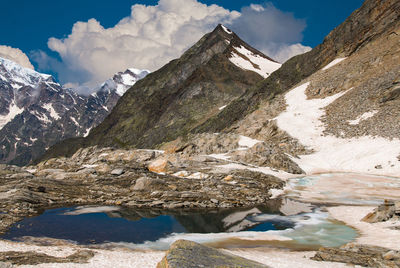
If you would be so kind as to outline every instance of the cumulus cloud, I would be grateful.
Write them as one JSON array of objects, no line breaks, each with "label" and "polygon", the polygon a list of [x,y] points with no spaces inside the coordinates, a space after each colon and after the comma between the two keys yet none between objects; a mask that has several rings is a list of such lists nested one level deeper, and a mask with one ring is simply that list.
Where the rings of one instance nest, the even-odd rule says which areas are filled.
[{"label": "cumulus cloud", "polygon": [[306,27],[306,20],[295,18],[294,14],[289,12],[284,12],[278,9],[272,3],[267,3],[263,5],[250,4],[250,6],[242,8],[240,17],[232,21],[230,28],[237,33],[240,37],[253,46],[273,58],[281,62],[283,62],[296,55],[309,51],[312,48],[300,44],[303,38],[302,33]]},{"label": "cumulus cloud", "polygon": [[11,46],[0,45],[0,57],[13,61],[24,67],[32,69],[34,69],[34,68],[26,54],[24,53],[19,49],[10,47]]},{"label": "cumulus cloud", "polygon": [[180,56],[183,52],[197,41],[206,33],[214,29],[218,23],[226,24],[232,29],[244,40],[273,58],[283,62],[292,56],[306,51],[310,49],[301,45],[302,37],[302,32],[306,26],[305,20],[295,18],[293,14],[280,11],[271,4],[258,5],[254,4],[243,8],[241,12],[231,11],[217,5],[207,5],[194,0],[160,0],[156,6],[149,6],[138,4],[132,6],[130,16],[124,18],[112,28],[104,28],[98,20],[92,19],[86,22],[76,22],[73,26],[72,31],[66,38],[58,39],[53,37],[48,40],[48,45],[51,50],[58,53],[60,60],[50,57],[42,51],[36,51],[31,54],[32,59],[37,62],[40,69],[44,70],[49,69],[57,73],[60,81],[65,84],[87,86],[92,87],[110,77],[115,73],[131,67],[153,71],[164,65],[169,61]]},{"label": "cumulus cloud", "polygon": [[[65,39],[49,38],[48,47],[59,54],[62,60],[61,65],[45,55],[36,53],[35,58],[42,66],[55,65],[58,73],[65,72],[59,77],[62,83],[69,82],[89,85],[104,81],[115,73],[130,67],[154,71],[169,61],[180,56],[185,50],[196,42],[206,33],[210,31],[219,23],[228,23],[240,16],[240,12],[232,12],[216,5],[206,5],[193,0],[160,0],[156,6],[148,6],[137,4],[132,6],[130,16],[122,19],[118,24],[111,28],[105,28],[95,19],[91,19],[87,22],[78,22],[74,24],[71,34]],[[87,77],[75,77],[70,73],[77,70],[82,71]]]}]

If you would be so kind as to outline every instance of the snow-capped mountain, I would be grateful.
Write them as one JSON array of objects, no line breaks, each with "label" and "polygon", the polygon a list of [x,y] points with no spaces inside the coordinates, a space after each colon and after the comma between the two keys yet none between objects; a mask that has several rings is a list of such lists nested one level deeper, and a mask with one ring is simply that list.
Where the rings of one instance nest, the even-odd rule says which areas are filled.
[{"label": "snow-capped mountain", "polygon": [[116,74],[97,88],[95,93],[88,96],[78,94],[72,89],[63,88],[60,84],[56,83],[52,76],[39,73],[35,71],[21,66],[16,63],[6,59],[0,58],[0,163],[25,164],[43,153],[45,149],[63,139],[87,135],[91,129],[102,121],[109,113],[126,90],[145,75],[149,72],[131,69]]}]

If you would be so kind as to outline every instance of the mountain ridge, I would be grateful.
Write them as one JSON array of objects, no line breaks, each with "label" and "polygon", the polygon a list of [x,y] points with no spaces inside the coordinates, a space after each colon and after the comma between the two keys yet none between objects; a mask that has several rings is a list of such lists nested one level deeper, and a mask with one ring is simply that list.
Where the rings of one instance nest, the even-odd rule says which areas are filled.
[{"label": "mountain ridge", "polygon": [[122,94],[139,79],[143,78],[148,72],[134,69],[130,69],[118,73],[98,87],[96,93],[89,95],[79,95],[72,89],[64,88],[56,82],[51,75],[43,74],[21,66],[16,63],[0,57],[0,163],[5,163],[23,165],[42,154],[45,149],[64,138],[87,135],[92,127],[100,123],[112,109]]},{"label": "mountain ridge", "polygon": [[[262,67],[266,66],[271,70],[279,68],[280,64],[248,45],[235,34],[222,25],[218,25],[213,31],[207,34],[189,49],[178,59],[174,60],[141,80],[130,89],[126,93],[118,102],[113,111],[98,127],[93,130],[87,139],[78,139],[65,141],[68,145],[56,145],[51,151],[62,151],[70,155],[79,145],[88,146],[98,143],[105,146],[151,148],[166,141],[170,141],[189,132],[192,128],[206,120],[212,115],[219,112],[221,107],[227,104],[263,79],[262,73],[266,76],[270,74]],[[240,64],[232,62],[233,53],[240,54],[240,48],[246,55],[241,56],[241,62],[247,61],[247,66],[252,66],[250,71]],[[265,64],[260,67],[251,61],[259,61]]]}]

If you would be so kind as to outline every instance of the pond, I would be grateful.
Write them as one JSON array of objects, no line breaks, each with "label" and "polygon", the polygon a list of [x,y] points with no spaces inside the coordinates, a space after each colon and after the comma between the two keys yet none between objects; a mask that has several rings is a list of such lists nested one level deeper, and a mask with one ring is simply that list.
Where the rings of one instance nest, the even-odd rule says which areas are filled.
[{"label": "pond", "polygon": [[281,215],[274,209],[266,207],[258,207],[246,209],[211,211],[172,212],[145,210],[137,210],[105,206],[101,207],[89,206],[62,208],[47,210],[39,216],[25,219],[12,226],[6,234],[2,236],[3,239],[20,240],[24,237],[44,237],[68,240],[80,244],[116,244],[139,249],[166,249],[175,241],[179,239],[185,239],[208,244],[219,243],[224,247],[236,246],[247,247],[266,245],[274,241],[281,241],[317,247],[322,246],[339,246],[354,239],[357,235],[354,229],[331,220],[328,214],[317,209],[312,212],[288,216]]}]

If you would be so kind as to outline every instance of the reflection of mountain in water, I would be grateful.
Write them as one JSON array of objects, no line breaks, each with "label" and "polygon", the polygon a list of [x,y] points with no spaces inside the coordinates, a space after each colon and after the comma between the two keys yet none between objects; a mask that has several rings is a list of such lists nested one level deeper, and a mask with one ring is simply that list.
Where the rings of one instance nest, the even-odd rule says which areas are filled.
[{"label": "reflection of mountain in water", "polygon": [[208,233],[233,232],[245,230],[262,223],[259,222],[251,221],[248,218],[253,215],[266,213],[271,214],[280,214],[279,209],[281,205],[281,200],[271,200],[264,206],[255,208],[239,209],[217,210],[212,211],[208,210],[201,211],[172,211],[150,210],[143,210],[123,209],[116,211],[109,212],[106,214],[110,217],[121,217],[133,221],[137,221],[143,218],[154,218],[163,215],[171,215],[183,226],[188,233]]}]

